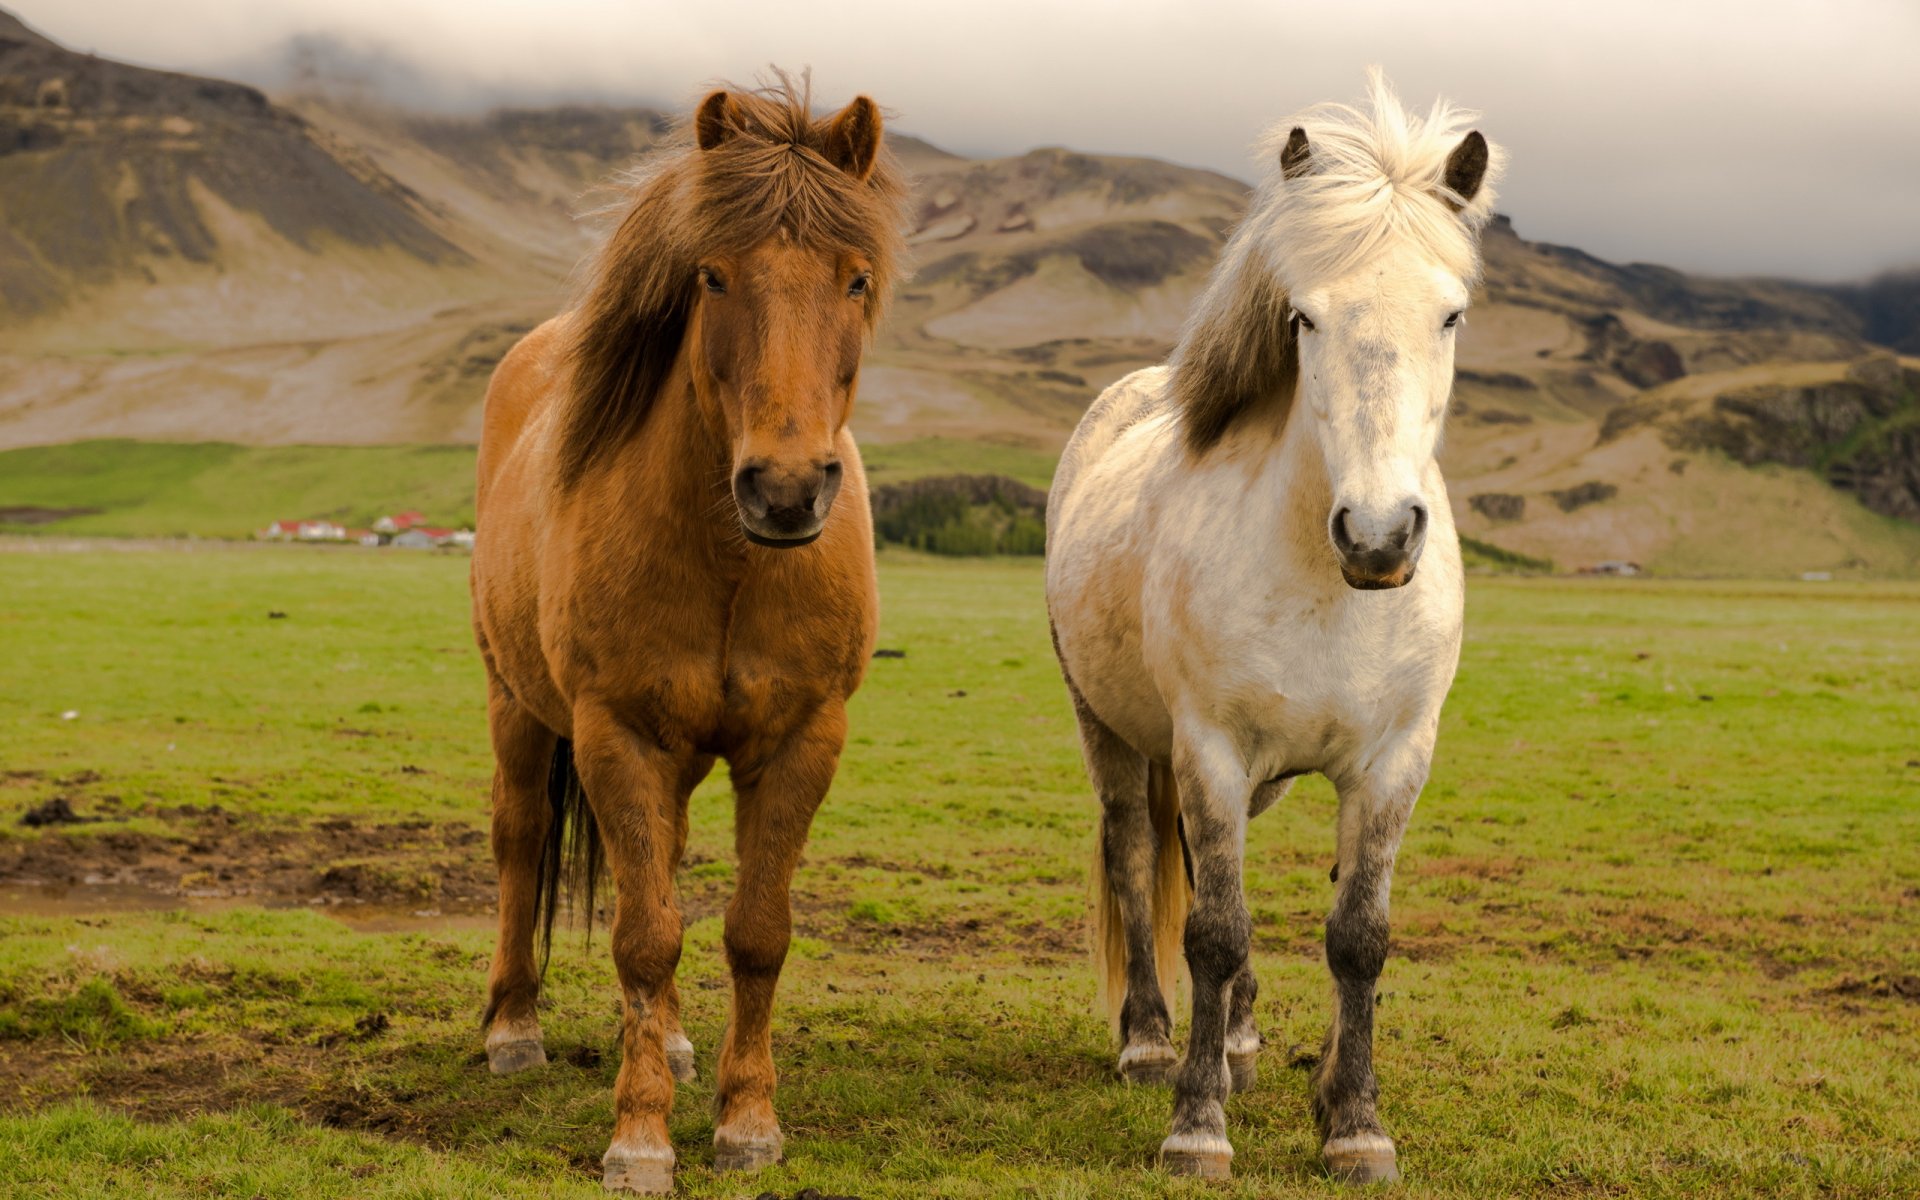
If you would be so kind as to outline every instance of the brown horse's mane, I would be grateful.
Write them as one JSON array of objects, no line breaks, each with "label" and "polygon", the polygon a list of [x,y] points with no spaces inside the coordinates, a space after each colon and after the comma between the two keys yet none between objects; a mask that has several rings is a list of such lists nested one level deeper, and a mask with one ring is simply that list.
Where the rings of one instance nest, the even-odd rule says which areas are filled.
[{"label": "brown horse's mane", "polygon": [[557,477],[563,486],[575,484],[600,455],[619,446],[643,421],[680,356],[702,255],[743,252],[780,234],[807,248],[864,254],[874,269],[865,313],[869,330],[877,323],[898,274],[903,240],[901,214],[907,191],[906,179],[884,146],[863,179],[841,167],[846,148],[835,143],[832,117],[813,116],[807,83],[777,72],[772,85],[754,89],[727,88],[733,135],[710,149],[699,149],[689,124],[624,185],[626,196],[617,225],[592,262],[584,294],[569,323],[567,363],[571,378],[561,400]]}]

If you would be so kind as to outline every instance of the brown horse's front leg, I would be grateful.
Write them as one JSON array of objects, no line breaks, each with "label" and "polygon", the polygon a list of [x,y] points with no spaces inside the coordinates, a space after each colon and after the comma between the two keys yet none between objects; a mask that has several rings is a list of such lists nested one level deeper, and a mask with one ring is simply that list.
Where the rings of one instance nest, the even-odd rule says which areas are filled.
[{"label": "brown horse's front leg", "polygon": [[575,712],[575,762],[594,813],[618,893],[612,928],[612,948],[624,999],[623,1056],[616,1083],[614,1132],[602,1162],[606,1187],[646,1193],[670,1193],[675,1158],[667,1129],[674,1091],[666,1044],[673,976],[682,948],[682,922],[672,877],[676,843],[678,786],[693,755],[663,748],[602,709],[582,708]]},{"label": "brown horse's front leg", "polygon": [[[698,1079],[698,1073],[694,1048],[682,1025],[680,997],[675,980],[670,979],[665,994],[665,1046],[670,1069],[676,1081],[686,1083]],[[715,761],[712,755],[700,755],[693,759],[679,784],[676,799],[675,834],[670,873],[677,877],[686,847],[689,830],[689,805],[691,793],[710,772]]]},{"label": "brown horse's front leg", "polygon": [[836,703],[820,711],[762,758],[743,753],[735,770],[738,887],[726,913],[724,940],[733,983],[731,1013],[718,1065],[716,1169],[755,1170],[779,1160],[784,1140],[772,1105],[776,1078],[771,1051],[770,1021],[775,989],[791,941],[790,884],[814,815],[833,778],[846,733],[845,707]]}]

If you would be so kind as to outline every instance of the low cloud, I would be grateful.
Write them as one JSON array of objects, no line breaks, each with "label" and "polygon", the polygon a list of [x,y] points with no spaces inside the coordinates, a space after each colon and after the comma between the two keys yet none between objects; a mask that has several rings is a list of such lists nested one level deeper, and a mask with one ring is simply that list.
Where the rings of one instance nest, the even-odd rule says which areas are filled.
[{"label": "low cloud", "polygon": [[1904,0],[1562,4],[1529,2],[1276,5],[1267,0],[1042,5],[995,0],[941,7],[860,0],[825,7],[749,0],[726,5],[613,5],[600,0],[558,0],[535,7],[490,0],[286,0],[269,7],[224,0],[174,0],[161,8],[138,0],[30,0],[21,17],[71,46],[155,66],[235,76],[282,88],[306,73],[414,105],[466,112],[498,104],[590,100],[678,106],[713,79],[748,80],[768,63],[812,67],[822,104],[865,90],[898,115],[897,125],[964,154],[1009,154],[1042,144],[1160,157],[1252,177],[1248,148],[1265,126],[1318,99],[1356,97],[1364,65],[1379,61],[1413,103],[1443,92],[1486,113],[1484,128],[1513,153],[1504,204],[1525,236],[1577,245],[1600,255],[1714,272],[1842,279],[1920,262],[1920,70],[1920,7]]}]

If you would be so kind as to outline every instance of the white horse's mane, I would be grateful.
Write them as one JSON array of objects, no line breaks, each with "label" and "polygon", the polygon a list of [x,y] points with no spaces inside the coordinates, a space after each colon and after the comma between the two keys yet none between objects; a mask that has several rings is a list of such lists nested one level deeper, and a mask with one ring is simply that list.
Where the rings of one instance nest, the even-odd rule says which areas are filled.
[{"label": "white horse's mane", "polygon": [[[1263,394],[1290,400],[1296,370],[1295,347],[1286,323],[1289,292],[1342,276],[1378,254],[1401,249],[1421,253],[1468,283],[1479,278],[1479,233],[1491,217],[1506,153],[1489,143],[1487,169],[1473,197],[1459,197],[1445,183],[1447,162],[1479,115],[1438,99],[1425,116],[1407,111],[1377,66],[1367,72],[1367,106],[1320,103],[1274,125],[1260,142],[1266,172],[1190,317],[1171,362],[1173,394],[1186,415],[1189,444],[1201,451],[1218,439],[1235,416]],[[1305,130],[1310,154],[1308,169],[1289,178],[1282,163],[1283,151],[1294,127]]]}]

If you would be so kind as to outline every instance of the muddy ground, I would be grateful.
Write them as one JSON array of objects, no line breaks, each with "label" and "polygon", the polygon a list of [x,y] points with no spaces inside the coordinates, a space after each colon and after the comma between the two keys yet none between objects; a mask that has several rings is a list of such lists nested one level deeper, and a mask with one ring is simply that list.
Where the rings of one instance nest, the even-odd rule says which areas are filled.
[{"label": "muddy ground", "polygon": [[[435,918],[494,914],[497,876],[484,826],[475,823],[416,820],[359,821],[338,817],[307,823],[262,818],[218,805],[144,806],[131,812],[113,795],[93,796],[101,779],[91,771],[51,778],[32,771],[10,771],[3,779],[18,800],[0,809],[0,817],[18,836],[0,837],[0,884],[29,909],[73,915],[106,908],[158,908],[230,901],[278,908],[312,906],[343,917]],[[1085,953],[1085,926],[1028,922],[1008,927],[974,917],[911,921],[850,918],[847,888],[809,875],[803,865],[792,892],[795,932],[851,949],[900,951],[926,961],[1011,943],[1035,963],[1071,959]],[[690,852],[677,884],[687,923],[723,914],[733,882],[696,871],[711,859]],[[823,861],[847,868],[905,874],[952,874],[951,868],[854,856]],[[601,925],[610,917],[604,892],[594,918]]]},{"label": "muddy ground", "polygon": [[[142,809],[138,831],[110,804],[79,805],[58,796],[17,815],[25,836],[0,841],[0,883],[66,890],[75,904],[83,903],[86,888],[144,889],[158,898],[189,900],[250,900],[277,905],[293,903],[411,906],[453,912],[485,912],[494,899],[494,875],[484,832],[473,825],[424,821],[362,822],[337,818],[307,824],[273,823],[212,804]],[[150,831],[156,820],[164,831]]]}]

